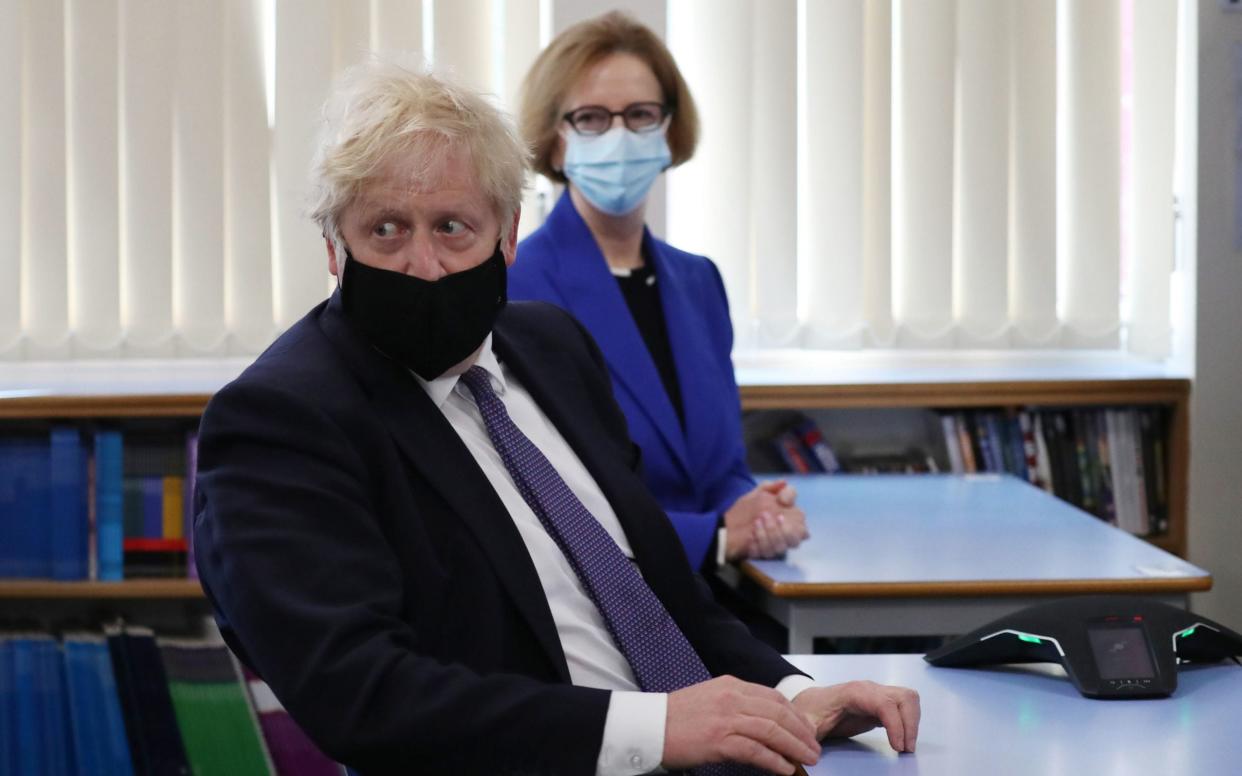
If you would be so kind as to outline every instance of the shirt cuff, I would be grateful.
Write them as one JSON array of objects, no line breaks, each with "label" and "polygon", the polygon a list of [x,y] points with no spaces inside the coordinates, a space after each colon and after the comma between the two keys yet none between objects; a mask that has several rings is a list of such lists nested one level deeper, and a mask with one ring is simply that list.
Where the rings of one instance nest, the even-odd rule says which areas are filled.
[{"label": "shirt cuff", "polygon": [[633,776],[658,770],[662,759],[667,711],[667,694],[623,691],[612,691],[604,727],[603,738],[595,772],[596,776]]},{"label": "shirt cuff", "polygon": [[799,694],[810,687],[817,686],[817,683],[809,677],[801,674],[795,674],[784,677],[774,688],[783,695],[787,700],[791,701]]},{"label": "shirt cuff", "polygon": [[716,547],[716,566],[723,566],[726,562],[727,538],[727,529],[723,527],[718,529]]}]

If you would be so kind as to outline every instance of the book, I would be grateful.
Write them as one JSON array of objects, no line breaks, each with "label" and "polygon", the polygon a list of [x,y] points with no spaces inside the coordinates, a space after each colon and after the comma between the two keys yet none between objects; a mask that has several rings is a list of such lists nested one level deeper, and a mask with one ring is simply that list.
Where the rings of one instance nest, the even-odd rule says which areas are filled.
[{"label": "book", "polygon": [[123,577],[123,543],[124,533],[123,490],[123,440],[120,430],[99,429],[95,431],[94,450],[96,535],[98,578],[102,581],[120,581]]},{"label": "book", "polygon": [[157,539],[164,538],[164,477],[157,475],[145,475],[139,478],[141,493],[142,530],[138,536],[150,539]]},{"label": "book", "polygon": [[67,774],[72,772],[71,749],[59,648],[55,640],[44,634],[30,633],[16,635],[8,640],[8,650],[12,665],[13,690],[11,712],[14,717],[10,733],[14,742],[13,772],[19,774]]},{"label": "book", "polygon": [[1029,413],[1036,454],[1037,485],[1050,494],[1054,492],[1053,483],[1052,466],[1049,449],[1043,427],[1044,423],[1042,415],[1037,412]]},{"label": "book", "polygon": [[265,682],[248,669],[242,668],[254,710],[258,717],[260,727],[277,774],[281,776],[341,776],[342,767],[321,752],[291,717]]},{"label": "book", "polygon": [[50,506],[50,444],[47,435],[24,433],[0,438],[0,513],[4,534],[0,543],[0,576],[22,578],[50,578],[52,570],[51,524],[48,518]]},{"label": "book", "polygon": [[60,580],[80,580],[88,577],[87,551],[88,531],[87,504],[88,500],[86,463],[81,434],[77,428],[69,426],[52,427],[49,440],[50,458],[50,477],[48,522],[51,532],[51,577]]},{"label": "book", "polygon": [[799,437],[791,430],[787,430],[780,433],[772,440],[772,444],[780,456],[789,472],[802,474],[816,471],[819,463],[814,461],[805,449]]},{"label": "book", "polygon": [[161,500],[162,514],[162,537],[168,539],[183,539],[185,521],[184,506],[184,477],[172,475],[162,477],[162,496]]},{"label": "book", "polygon": [[192,579],[198,579],[198,574],[194,558],[193,523],[195,509],[194,504],[197,461],[197,448],[198,436],[197,431],[191,431],[186,434],[185,448],[186,462],[184,507],[185,511],[183,534],[187,541],[187,576]]},{"label": "book", "polygon": [[258,723],[251,709],[246,691],[226,645],[203,642],[160,639],[158,643],[168,677],[170,695],[189,761],[195,776],[268,776],[273,770],[258,729]]},{"label": "book", "polygon": [[33,640],[33,658],[35,662],[35,684],[38,710],[36,747],[40,748],[44,774],[71,774],[77,771],[73,756],[64,672],[59,643],[51,636],[42,636]]},{"label": "book", "polygon": [[146,628],[109,626],[106,630],[109,652],[116,680],[134,772],[140,776],[188,776],[191,772],[170,696],[166,674],[153,633]]},{"label": "book", "polygon": [[970,426],[967,421],[965,413],[960,412],[955,414],[955,425],[958,429],[960,450],[963,462],[963,466],[966,473],[974,473],[980,470],[980,462],[976,452],[976,446],[973,442]]},{"label": "book", "polygon": [[939,418],[946,451],[949,460],[951,474],[962,474],[966,472],[962,454],[955,415],[948,413],[941,413]]},{"label": "book", "polygon": [[819,426],[812,419],[808,418],[794,428],[794,432],[799,438],[809,453],[811,458],[819,465],[817,470],[827,473],[833,473],[841,471],[841,466],[834,452],[828,444]]},{"label": "book", "polygon": [[18,774],[17,754],[19,747],[16,733],[17,719],[17,702],[14,672],[14,660],[10,643],[11,637],[0,635],[0,774]]},{"label": "book", "polygon": [[65,665],[75,761],[82,776],[129,776],[133,771],[116,684],[106,642],[101,635],[88,633],[68,633],[64,636],[62,648]]},{"label": "book", "polygon": [[146,578],[184,578],[187,549],[185,539],[171,539],[125,538],[124,543],[124,576],[131,579]]}]

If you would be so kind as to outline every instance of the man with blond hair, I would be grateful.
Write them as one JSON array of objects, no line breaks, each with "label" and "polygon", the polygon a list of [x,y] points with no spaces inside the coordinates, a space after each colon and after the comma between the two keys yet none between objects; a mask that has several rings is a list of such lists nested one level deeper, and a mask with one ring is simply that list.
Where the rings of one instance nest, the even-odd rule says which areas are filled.
[{"label": "man with blond hair", "polygon": [[912,752],[917,735],[919,703],[913,691],[861,682],[819,688],[715,605],[691,570],[670,524],[637,475],[639,462],[597,347],[579,324],[556,306],[506,302],[505,270],[513,263],[526,154],[507,119],[481,97],[440,78],[376,61],[347,72],[326,107],[312,212],[326,239],[328,266],[340,286],[211,400],[201,424],[195,534],[200,574],[229,645],[267,681],[292,715],[326,752],[363,773],[447,773],[636,774],[660,768],[701,773],[793,772],[795,763],[815,763],[824,735],[850,735],[883,724],[895,749]]}]

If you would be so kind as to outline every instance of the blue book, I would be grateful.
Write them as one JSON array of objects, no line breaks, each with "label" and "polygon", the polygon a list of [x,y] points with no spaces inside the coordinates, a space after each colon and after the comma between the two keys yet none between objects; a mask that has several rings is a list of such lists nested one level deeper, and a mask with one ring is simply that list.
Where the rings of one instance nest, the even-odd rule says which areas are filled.
[{"label": "blue book", "polygon": [[164,493],[163,478],[159,476],[148,475],[141,478],[141,497],[143,521],[142,538],[163,538],[164,534],[163,525],[163,507]]},{"label": "blue book", "polygon": [[23,565],[20,526],[18,515],[19,504],[16,474],[18,449],[15,440],[5,437],[0,437],[0,578],[9,578],[18,577]]},{"label": "blue book", "polygon": [[54,579],[67,580],[86,579],[88,570],[87,555],[88,528],[87,521],[87,481],[86,462],[80,432],[75,427],[54,427],[50,435],[50,518],[48,522],[51,532],[51,574]]},{"label": "blue book", "polygon": [[8,518],[14,520],[17,546],[14,552],[17,562],[16,576],[26,578],[47,578],[51,576],[51,535],[48,529],[50,504],[50,444],[46,436],[19,436],[11,439],[14,453],[13,483],[16,507]]},{"label": "blue book", "polygon": [[61,657],[59,644],[55,639],[48,637],[34,640],[34,653],[36,664],[36,691],[38,696],[39,718],[39,739],[43,752],[43,773],[49,776],[71,776],[75,773],[70,736],[69,710],[66,701],[63,661]]},{"label": "blue book", "polygon": [[14,772],[20,774],[39,774],[43,772],[43,766],[41,748],[38,744],[40,731],[39,718],[39,694],[36,689],[36,664],[34,638],[22,636],[11,639],[9,645],[12,667],[15,722],[12,731],[14,739],[19,743],[15,752]]},{"label": "blue book", "polygon": [[121,431],[112,430],[100,430],[95,433],[95,479],[97,558],[98,578],[103,581],[120,581],[123,577],[123,543],[124,535],[122,486],[123,452]]},{"label": "blue book", "polygon": [[9,638],[0,637],[0,774],[8,774],[17,773],[17,740],[15,735],[16,719],[16,693],[14,681],[12,652]]},{"label": "blue book", "polygon": [[108,650],[103,638],[90,634],[69,634],[64,638],[63,651],[68,683],[74,759],[77,765],[77,772],[83,776],[131,776],[132,769],[124,725]]}]

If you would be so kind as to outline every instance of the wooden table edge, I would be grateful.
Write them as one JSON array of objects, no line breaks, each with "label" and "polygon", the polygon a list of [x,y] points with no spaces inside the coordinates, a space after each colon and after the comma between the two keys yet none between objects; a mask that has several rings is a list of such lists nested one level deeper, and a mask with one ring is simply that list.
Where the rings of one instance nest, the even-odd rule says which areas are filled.
[{"label": "wooden table edge", "polygon": [[1184,577],[1162,577],[1123,579],[1008,580],[928,581],[857,583],[799,583],[777,582],[748,562],[739,566],[742,573],[770,594],[780,598],[896,598],[1077,595],[1086,594],[1144,594],[1155,595],[1210,591],[1213,583],[1211,575]]}]

